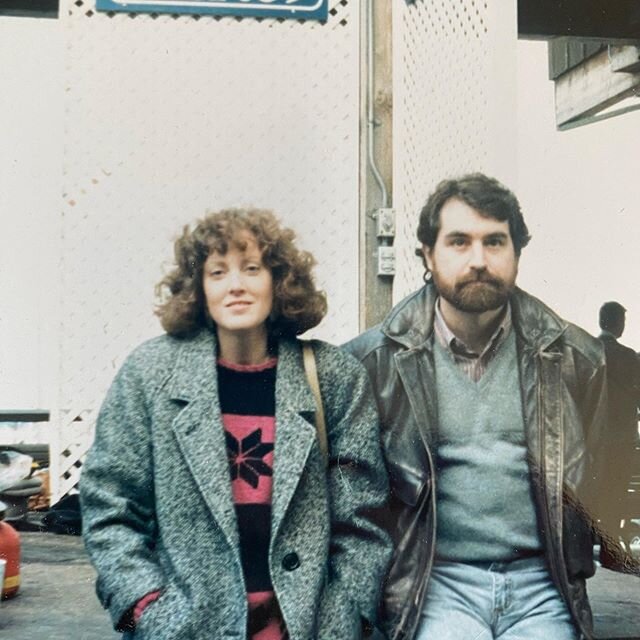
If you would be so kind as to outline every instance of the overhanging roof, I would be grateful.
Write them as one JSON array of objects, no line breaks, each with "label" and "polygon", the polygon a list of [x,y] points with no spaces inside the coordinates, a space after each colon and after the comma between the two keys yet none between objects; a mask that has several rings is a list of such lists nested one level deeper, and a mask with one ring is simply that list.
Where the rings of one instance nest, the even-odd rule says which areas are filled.
[{"label": "overhanging roof", "polygon": [[640,41],[640,0],[518,0],[518,30],[521,38],[538,39],[546,39],[562,36],[584,39],[596,39],[619,43],[626,41]]},{"label": "overhanging roof", "polygon": [[562,130],[628,111],[640,108],[640,102],[633,100],[631,105],[603,113],[614,106],[619,106],[622,101],[640,95],[640,0],[518,0],[518,25],[519,37],[525,39],[543,39],[549,41],[550,71],[555,84],[557,126]]}]

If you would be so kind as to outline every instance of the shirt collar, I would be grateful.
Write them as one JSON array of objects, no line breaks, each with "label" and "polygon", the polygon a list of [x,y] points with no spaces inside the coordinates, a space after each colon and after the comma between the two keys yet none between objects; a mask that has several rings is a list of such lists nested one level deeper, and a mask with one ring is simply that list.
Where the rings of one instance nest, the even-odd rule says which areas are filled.
[{"label": "shirt collar", "polygon": [[440,298],[437,298],[435,306],[434,331],[441,345],[449,349],[454,353],[469,358],[483,358],[490,352],[495,352],[508,336],[511,329],[512,321],[511,307],[509,303],[506,304],[501,320],[496,329],[480,354],[473,351],[461,340],[453,333],[446,323],[440,309]]}]

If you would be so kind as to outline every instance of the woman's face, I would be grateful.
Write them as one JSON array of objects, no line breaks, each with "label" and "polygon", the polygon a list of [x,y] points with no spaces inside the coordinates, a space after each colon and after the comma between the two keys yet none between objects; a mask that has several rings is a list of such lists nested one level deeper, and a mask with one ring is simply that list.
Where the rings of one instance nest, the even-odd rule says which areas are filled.
[{"label": "woman's face", "polygon": [[216,326],[219,335],[251,332],[255,330],[262,331],[273,306],[273,281],[271,271],[262,263],[262,253],[259,248],[254,235],[248,232],[240,239],[247,242],[244,251],[231,245],[225,255],[215,252],[210,254],[204,264],[203,275],[203,287],[208,311]]}]

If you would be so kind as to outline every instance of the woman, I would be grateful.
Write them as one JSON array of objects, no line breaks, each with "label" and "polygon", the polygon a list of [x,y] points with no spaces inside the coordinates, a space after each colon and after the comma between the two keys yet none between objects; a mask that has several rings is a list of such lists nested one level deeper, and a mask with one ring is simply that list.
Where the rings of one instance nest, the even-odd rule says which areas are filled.
[{"label": "woman", "polygon": [[129,356],[110,389],[98,419],[95,442],[87,457],[81,480],[85,543],[98,573],[97,594],[118,628],[136,639],[171,640],[243,638],[250,640],[354,639],[362,637],[362,625],[374,620],[377,596],[390,551],[387,537],[367,516],[386,499],[386,477],[379,447],[377,424],[365,372],[352,357],[327,344],[313,341],[330,448],[325,460],[314,425],[316,405],[303,368],[300,343],[295,336],[317,325],[326,312],[325,296],[314,288],[311,255],[295,248],[293,231],[281,228],[270,211],[223,210],[203,218],[192,231],[187,226],[175,245],[176,268],[158,285],[169,293],[157,312],[167,334],[143,344]]}]

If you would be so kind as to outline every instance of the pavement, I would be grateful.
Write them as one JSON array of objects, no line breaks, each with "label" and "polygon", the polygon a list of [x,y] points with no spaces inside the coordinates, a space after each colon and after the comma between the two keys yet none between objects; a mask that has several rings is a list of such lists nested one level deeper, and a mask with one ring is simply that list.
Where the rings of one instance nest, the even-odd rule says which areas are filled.
[{"label": "pavement", "polygon": [[[94,592],[95,573],[88,560],[79,537],[40,532],[21,532],[22,548],[21,587],[17,597],[0,603],[0,637],[15,640],[112,640],[121,636],[112,630],[107,614],[99,605]],[[599,567],[595,577],[588,582],[597,638],[610,640],[627,639],[640,640],[640,578],[618,574]]]},{"label": "pavement", "polygon": [[95,572],[89,563],[80,537],[36,532],[21,532],[22,557],[20,590],[14,598],[3,601],[0,605],[0,638],[15,640],[111,640],[122,637],[113,631],[107,614],[99,604],[94,592]]}]

